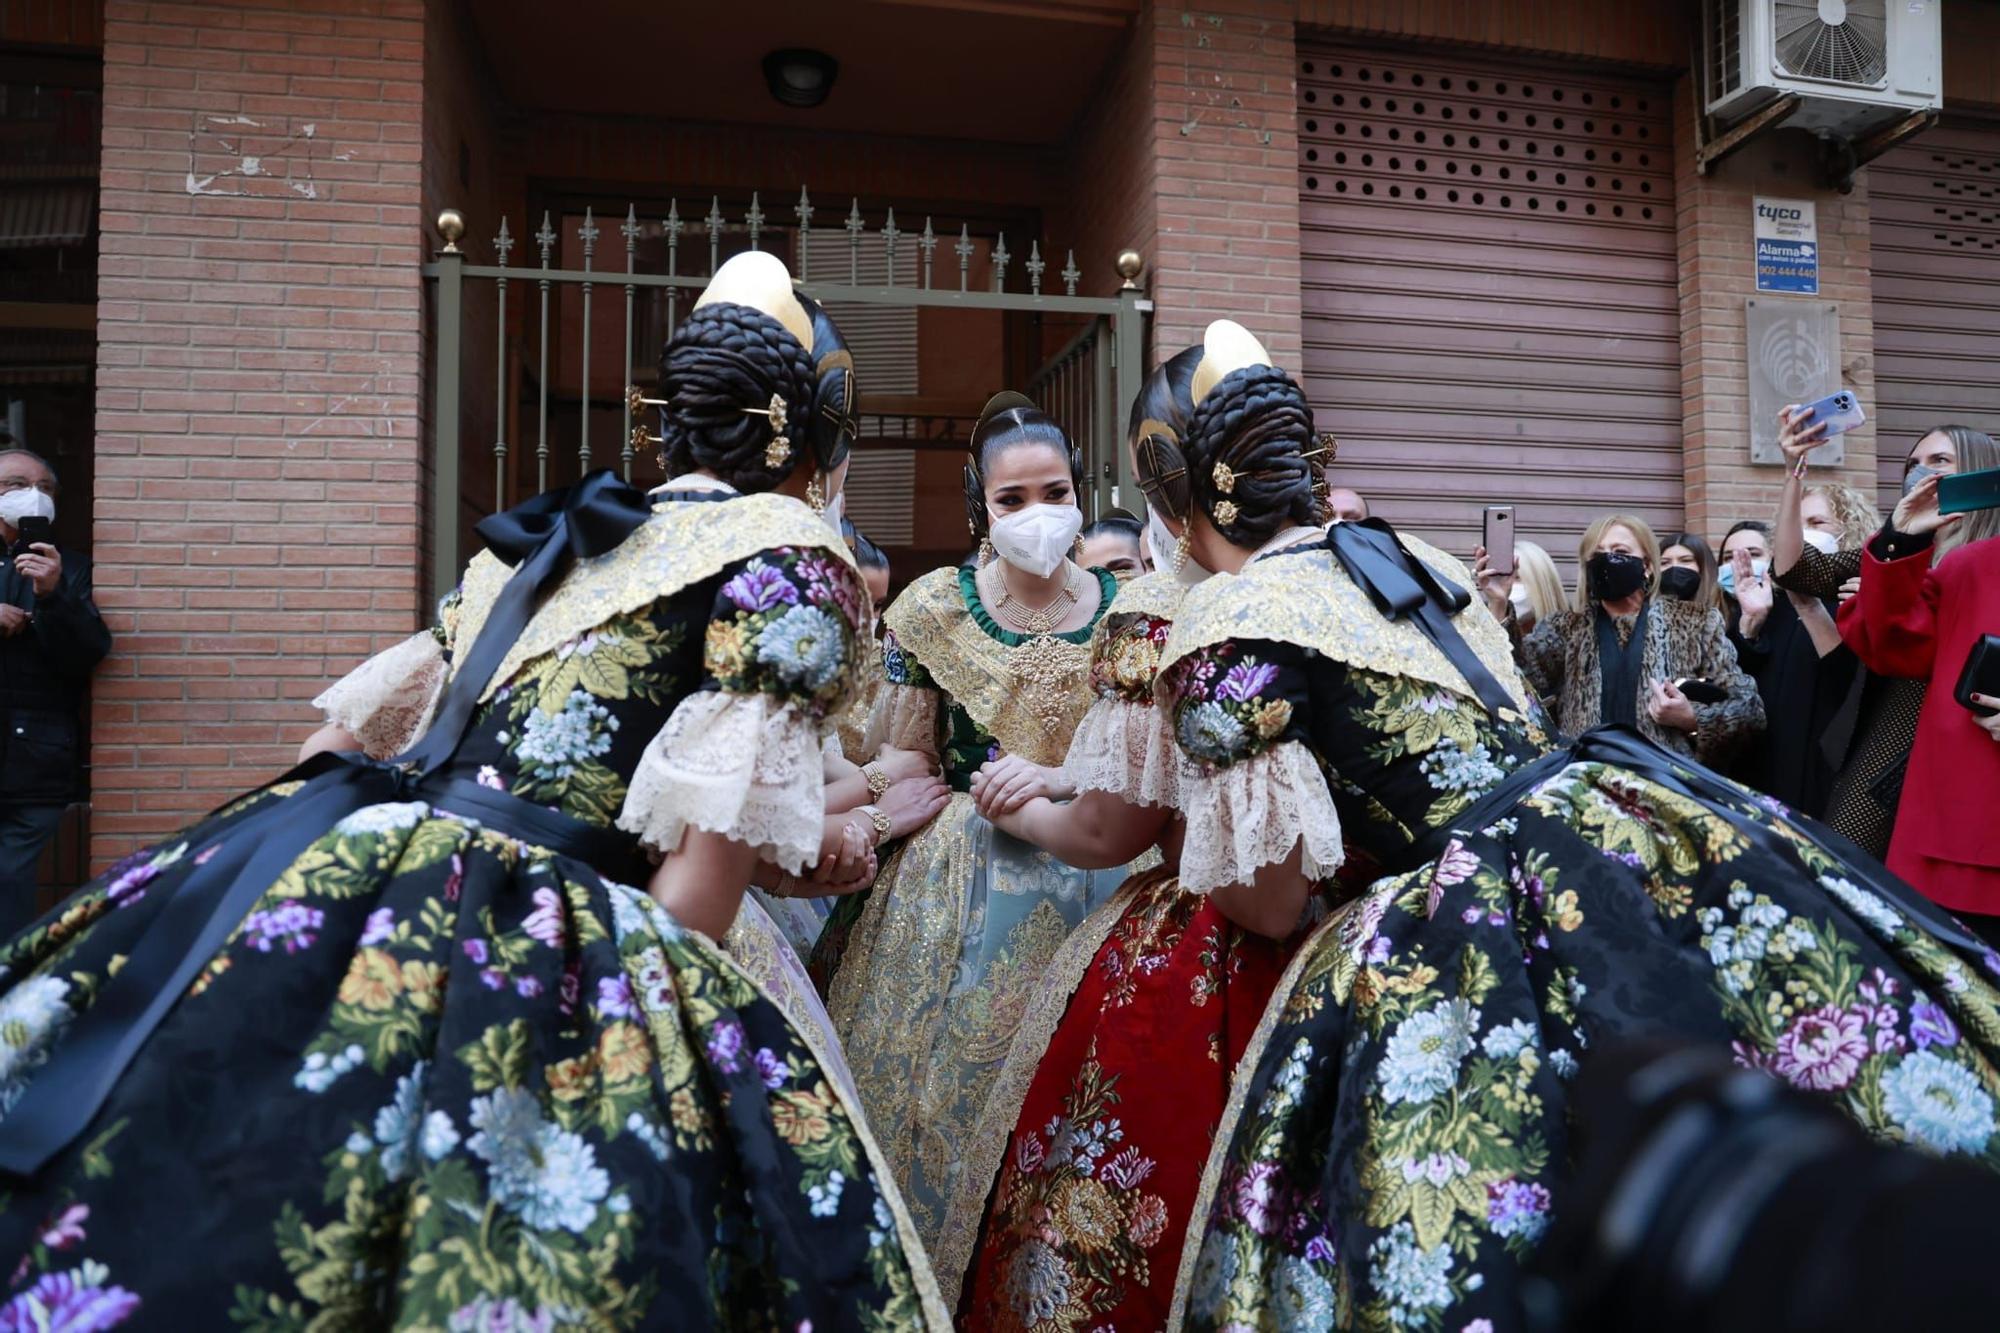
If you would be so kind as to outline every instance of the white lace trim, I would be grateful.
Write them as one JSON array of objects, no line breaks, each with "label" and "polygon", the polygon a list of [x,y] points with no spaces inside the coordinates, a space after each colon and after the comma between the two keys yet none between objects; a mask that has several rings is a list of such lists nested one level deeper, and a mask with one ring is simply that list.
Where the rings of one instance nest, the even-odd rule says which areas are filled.
[{"label": "white lace trim", "polygon": [[1181,807],[1187,826],[1180,864],[1181,887],[1202,894],[1227,885],[1250,882],[1260,867],[1284,860],[1303,839],[1303,870],[1309,878],[1322,879],[1338,868],[1343,859],[1342,830],[1328,784],[1310,750],[1301,741],[1283,741],[1261,755],[1220,770],[1193,772],[1183,785]]},{"label": "white lace trim", "polygon": [[381,760],[404,751],[428,728],[448,675],[443,649],[432,632],[425,630],[371,657],[312,701],[330,722],[354,735],[368,755]]},{"label": "white lace trim", "polygon": [[866,730],[863,748],[872,757],[884,745],[931,754],[937,753],[941,693],[935,689],[884,681],[878,692]]},{"label": "white lace trim", "polygon": [[823,826],[823,760],[818,726],[795,705],[764,695],[705,691],[685,698],[641,756],[616,826],[662,854],[677,850],[689,826],[754,846],[761,858],[799,874],[817,858]]},{"label": "white lace trim", "polygon": [[1183,786],[1197,774],[1175,741],[1170,724],[1171,713],[1150,705],[1108,695],[1094,701],[1076,730],[1063,769],[1066,780],[1079,791],[1102,790],[1132,803],[1177,808]]}]

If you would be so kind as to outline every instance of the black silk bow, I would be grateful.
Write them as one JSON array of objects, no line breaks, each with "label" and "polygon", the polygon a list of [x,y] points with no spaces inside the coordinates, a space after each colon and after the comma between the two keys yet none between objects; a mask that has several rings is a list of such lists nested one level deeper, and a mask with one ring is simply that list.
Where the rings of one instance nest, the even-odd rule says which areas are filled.
[{"label": "black silk bow", "polygon": [[154,913],[129,958],[65,1035],[0,1126],[0,1171],[30,1176],[87,1131],[144,1044],[252,907],[305,850],[347,816],[374,804],[434,798],[449,790],[455,802],[483,801],[495,807],[495,818],[540,821],[544,844],[568,840],[581,855],[603,859],[607,847],[585,827],[566,830],[550,812],[513,808],[523,803],[436,775],[461,745],[484,687],[527,625],[538,602],[576,559],[608,553],[647,520],[651,508],[646,496],[606,470],[592,473],[572,488],[543,495],[482,522],[476,529],[492,550],[515,566],[474,643],[459,659],[433,724],[416,746],[385,764],[357,753],[320,755],[293,768],[276,782],[303,782],[297,791],[244,816],[199,854],[203,858],[173,893],[139,908]]},{"label": "black silk bow", "polygon": [[1365,592],[1380,613],[1391,621],[1407,620],[1438,648],[1463,677],[1490,714],[1519,710],[1511,696],[1465,641],[1452,618],[1470,604],[1470,595],[1413,556],[1384,519],[1332,523],[1324,541],[1349,577]]}]

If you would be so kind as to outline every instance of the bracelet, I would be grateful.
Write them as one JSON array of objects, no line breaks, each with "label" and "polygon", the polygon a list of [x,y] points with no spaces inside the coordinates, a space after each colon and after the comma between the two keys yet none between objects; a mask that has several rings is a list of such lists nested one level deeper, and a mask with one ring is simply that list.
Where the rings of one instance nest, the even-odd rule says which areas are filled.
[{"label": "bracelet", "polygon": [[892,783],[888,775],[873,761],[860,767],[872,799],[879,799]]},{"label": "bracelet", "polygon": [[1791,475],[1793,479],[1802,481],[1806,478],[1808,469],[1808,459],[1802,455],[1792,470]]},{"label": "bracelet", "polygon": [[891,827],[890,817],[877,806],[870,804],[858,807],[858,812],[866,816],[872,824],[875,835],[875,846],[879,847],[887,840]]}]

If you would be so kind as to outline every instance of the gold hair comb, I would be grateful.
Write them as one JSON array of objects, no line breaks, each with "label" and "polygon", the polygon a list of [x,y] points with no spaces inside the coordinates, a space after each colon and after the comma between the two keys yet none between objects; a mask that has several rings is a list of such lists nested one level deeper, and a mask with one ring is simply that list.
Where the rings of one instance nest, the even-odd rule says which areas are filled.
[{"label": "gold hair comb", "polygon": [[775,470],[783,466],[791,457],[791,443],[786,433],[788,421],[788,410],[782,395],[772,394],[768,408],[746,408],[740,410],[745,414],[767,416],[775,435],[765,450],[764,459],[767,469]]},{"label": "gold hair comb", "polygon": [[1224,463],[1218,462],[1213,466],[1212,479],[1217,492],[1224,495],[1232,494],[1238,476]]}]

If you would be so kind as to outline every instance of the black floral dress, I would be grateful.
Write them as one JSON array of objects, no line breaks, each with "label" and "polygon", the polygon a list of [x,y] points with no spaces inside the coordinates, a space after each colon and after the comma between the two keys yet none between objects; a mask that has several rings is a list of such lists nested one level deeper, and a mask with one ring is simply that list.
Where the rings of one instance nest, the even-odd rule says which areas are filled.
[{"label": "black floral dress", "polygon": [[[1732,1045],[1739,1061],[1831,1098],[1879,1136],[2000,1162],[2000,959],[1843,840],[1632,736],[1641,771],[1574,749],[1503,811],[1473,810],[1508,774],[1541,757],[1549,744],[1526,709],[1491,711],[1465,692],[1404,671],[1415,652],[1349,604],[1346,618],[1309,627],[1275,612],[1296,633],[1288,642],[1220,634],[1168,658],[1168,689],[1182,747],[1205,766],[1210,791],[1190,797],[1186,878],[1198,842],[1249,848],[1215,873],[1247,873],[1304,840],[1308,866],[1337,857],[1339,834],[1386,866],[1409,865],[1413,844],[1443,845],[1419,868],[1381,879],[1316,932],[1293,961],[1244,1060],[1184,1249],[1178,1305],[1189,1328],[1341,1328],[1480,1333],[1522,1327],[1516,1273],[1547,1227],[1551,1180],[1564,1164],[1568,1082],[1589,1047],[1622,1038],[1666,1035]],[[1345,576],[1324,548],[1270,557],[1232,593],[1256,600],[1261,579],[1289,595]],[[1262,843],[1248,830],[1253,809],[1282,832]]]},{"label": "black floral dress", "polygon": [[[550,1329],[565,1328],[907,1328],[930,1321],[936,1297],[862,1126],[812,1046],[708,939],[679,927],[644,891],[579,860],[422,795],[357,809],[320,834],[267,891],[153,1032],[81,1138],[0,1201],[0,1254],[10,1275],[0,1327]],[[809,537],[818,520],[774,496],[666,505],[620,549],[569,576],[534,616],[521,660],[481,702],[447,775],[593,828],[673,847],[690,824],[758,842],[785,860],[819,837],[819,728],[850,687],[862,585],[849,564]],[[0,954],[0,1108],[14,1108],[195,868],[264,827],[300,784],[259,791],[120,864]],[[449,600],[439,629],[371,661],[325,697],[328,710],[373,747],[396,749],[434,706],[475,601],[469,571],[464,602]],[[759,550],[759,533],[803,539]]]}]

